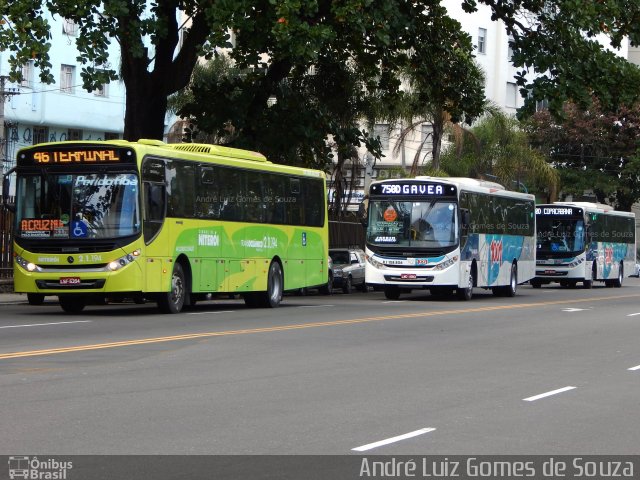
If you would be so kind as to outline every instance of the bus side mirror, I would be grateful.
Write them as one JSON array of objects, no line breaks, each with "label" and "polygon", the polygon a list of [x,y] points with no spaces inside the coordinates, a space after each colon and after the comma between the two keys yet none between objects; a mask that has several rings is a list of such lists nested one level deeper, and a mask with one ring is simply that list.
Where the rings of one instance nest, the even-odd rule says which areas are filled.
[{"label": "bus side mirror", "polygon": [[15,214],[16,209],[15,204],[9,201],[9,196],[10,180],[9,175],[13,172],[13,168],[4,176],[3,180],[2,199],[2,203],[5,208]]}]

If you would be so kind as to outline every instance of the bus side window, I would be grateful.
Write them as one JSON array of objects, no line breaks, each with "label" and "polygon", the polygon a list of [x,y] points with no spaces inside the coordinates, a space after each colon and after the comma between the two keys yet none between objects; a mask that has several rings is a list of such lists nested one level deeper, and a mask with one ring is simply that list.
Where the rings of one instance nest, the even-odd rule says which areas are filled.
[{"label": "bus side window", "polygon": [[150,242],[161,229],[165,213],[165,186],[157,183],[144,182],[144,189],[145,206],[144,213],[144,238],[146,243]]}]

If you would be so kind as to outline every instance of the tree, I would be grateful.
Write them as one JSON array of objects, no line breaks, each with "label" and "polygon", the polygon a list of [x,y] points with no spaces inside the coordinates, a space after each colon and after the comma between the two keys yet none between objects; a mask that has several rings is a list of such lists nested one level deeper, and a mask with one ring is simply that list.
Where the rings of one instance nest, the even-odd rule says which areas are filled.
[{"label": "tree", "polygon": [[530,148],[527,135],[516,118],[495,110],[478,122],[473,128],[463,131],[457,128],[456,142],[443,154],[441,164],[444,171],[453,176],[468,176],[476,178],[495,179],[509,189],[529,191],[526,185],[543,185],[553,192],[558,186],[558,172],[546,161],[546,157],[539,152]]},{"label": "tree", "polygon": [[632,46],[640,45],[640,4],[624,0],[586,1],[515,0],[507,2],[500,0],[463,0],[463,7],[470,12],[475,11],[478,2],[492,7],[492,19],[504,22],[513,52],[512,63],[520,69],[516,78],[525,99],[525,106],[519,110],[519,117],[524,118],[534,113],[538,101],[547,100],[552,114],[561,115],[565,101],[573,101],[586,108],[594,94],[609,108],[634,103],[639,97],[640,69],[612,51],[619,49],[627,38]]},{"label": "tree", "polygon": [[[232,55],[240,67],[262,67],[266,72],[259,81],[261,92],[248,107],[251,116],[263,109],[275,87],[296,67],[309,68],[322,52],[335,52],[341,59],[350,58],[361,68],[394,68],[408,51],[426,13],[441,6],[439,0],[342,0],[191,0],[187,2],[164,0],[149,2],[142,0],[3,0],[0,4],[0,50],[10,50],[11,78],[20,78],[20,68],[28,60],[33,59],[43,82],[53,82],[49,57],[50,24],[45,20],[44,10],[76,22],[80,33],[76,40],[85,88],[91,90],[108,81],[120,78],[126,86],[125,138],[134,140],[141,137],[162,138],[168,95],[186,87],[199,56],[210,57],[217,48],[229,45],[229,30],[234,30],[236,43]],[[514,62],[523,69],[518,81],[523,89],[533,90],[526,109],[531,113],[534,100],[548,98],[554,111],[559,111],[564,99],[586,101],[594,92],[609,104],[631,104],[638,96],[640,70],[602,47],[592,36],[599,34],[609,35],[615,48],[627,34],[635,46],[640,40],[639,8],[635,3],[622,0],[594,2],[531,0],[480,0],[492,8],[494,18],[503,20],[513,38]],[[107,63],[107,48],[111,41],[118,42],[121,50],[120,71],[100,69]],[[476,0],[461,0],[469,12],[476,8]],[[541,76],[529,83],[525,73],[533,69]]]},{"label": "tree", "polygon": [[640,199],[640,156],[638,140],[640,136],[640,104],[636,103],[631,107],[622,106],[612,111],[602,107],[600,100],[594,97],[588,109],[583,109],[574,103],[567,104],[563,111],[562,120],[555,119],[547,110],[534,115],[526,125],[533,146],[549,158],[559,169],[563,193],[581,196],[588,190],[593,191],[599,202],[614,204],[617,209],[629,211],[632,205]]}]

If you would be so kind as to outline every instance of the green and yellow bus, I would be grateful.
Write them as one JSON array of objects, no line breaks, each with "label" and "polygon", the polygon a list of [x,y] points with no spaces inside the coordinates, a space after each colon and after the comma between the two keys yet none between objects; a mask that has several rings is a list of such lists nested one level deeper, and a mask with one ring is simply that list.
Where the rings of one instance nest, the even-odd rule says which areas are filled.
[{"label": "green and yellow bus", "polygon": [[[41,303],[47,295],[57,295],[63,311],[77,314],[88,304],[114,300],[155,301],[163,312],[176,313],[211,294],[241,294],[249,307],[279,307],[284,291],[313,287],[328,288],[328,225],[325,176],[323,172],[271,163],[260,153],[206,144],[167,144],[155,140],[47,143],[20,149],[15,167],[5,176],[3,194],[6,205],[15,212],[14,259],[14,291],[28,294],[29,304]],[[15,186],[15,203],[8,204],[8,194]]]}]

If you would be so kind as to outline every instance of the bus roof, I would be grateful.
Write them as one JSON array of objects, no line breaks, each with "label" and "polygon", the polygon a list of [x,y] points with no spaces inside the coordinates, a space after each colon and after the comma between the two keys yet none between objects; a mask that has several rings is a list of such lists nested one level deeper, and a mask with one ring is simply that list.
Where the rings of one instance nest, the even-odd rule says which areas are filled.
[{"label": "bus roof", "polygon": [[495,182],[477,179],[462,177],[444,177],[422,176],[417,176],[414,178],[408,178],[380,180],[374,183],[381,183],[399,181],[411,181],[409,180],[436,182],[450,184],[463,189],[480,193],[495,194],[502,196],[525,198],[530,200],[536,197],[531,194],[506,190],[504,186]]},{"label": "bus roof", "polygon": [[583,202],[579,201],[573,202],[562,201],[558,202],[554,202],[550,204],[541,204],[535,206],[571,206],[581,208],[586,212],[605,213],[623,216],[632,217],[636,218],[634,212],[629,212],[617,210],[612,206],[600,203],[592,202]]},{"label": "bus roof", "polygon": [[324,172],[312,169],[272,163],[262,154],[258,152],[210,144],[184,143],[169,144],[159,140],[151,139],[141,139],[135,142],[119,139],[101,141],[71,141],[43,143],[22,148],[21,151],[27,151],[33,149],[39,150],[49,146],[57,148],[74,145],[78,147],[96,147],[100,145],[111,145],[138,150],[139,161],[148,153],[163,156],[174,156],[181,159],[223,164],[237,161],[236,166],[246,167],[296,175],[325,178]]}]

